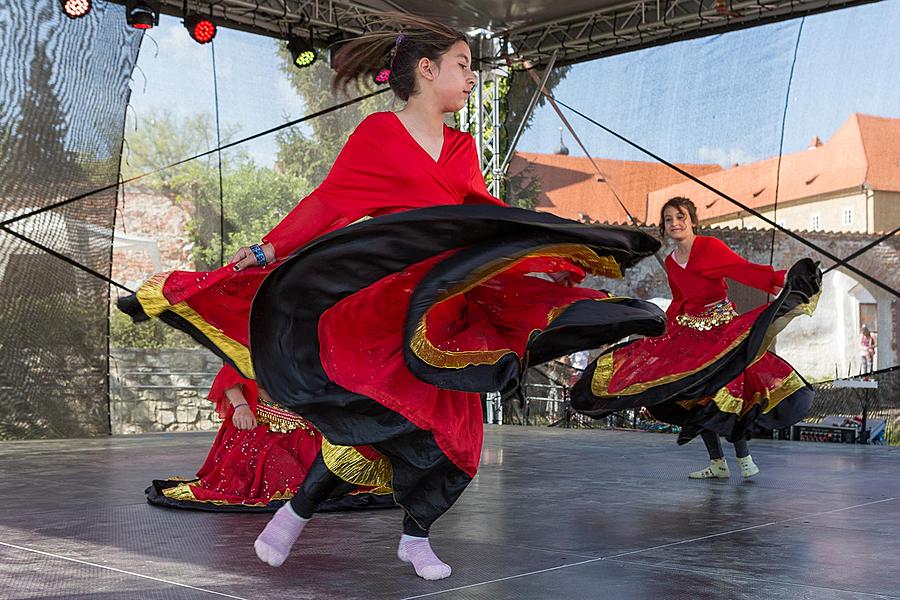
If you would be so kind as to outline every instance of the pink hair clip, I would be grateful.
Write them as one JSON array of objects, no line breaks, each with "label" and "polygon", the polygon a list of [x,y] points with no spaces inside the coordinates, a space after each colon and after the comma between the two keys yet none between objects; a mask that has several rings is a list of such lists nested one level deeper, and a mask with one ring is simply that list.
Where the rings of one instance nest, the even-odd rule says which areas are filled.
[{"label": "pink hair clip", "polygon": [[391,70],[387,68],[383,68],[378,71],[374,77],[374,81],[379,84],[383,84],[388,83],[390,78]]}]

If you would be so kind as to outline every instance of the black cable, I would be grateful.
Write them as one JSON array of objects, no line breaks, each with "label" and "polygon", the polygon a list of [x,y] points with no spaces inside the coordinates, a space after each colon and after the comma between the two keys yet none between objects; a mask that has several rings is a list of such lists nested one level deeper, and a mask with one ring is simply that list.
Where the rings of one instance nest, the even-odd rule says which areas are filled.
[{"label": "black cable", "polygon": [[219,197],[220,219],[220,266],[225,266],[224,249],[225,228],[224,205],[223,176],[223,169],[221,148],[220,111],[217,81],[217,76],[215,50],[215,41],[210,44],[211,51],[214,91],[215,113],[216,130],[218,151],[217,153],[218,163]]},{"label": "black cable", "polygon": [[[790,230],[778,225],[772,220],[746,205],[717,189],[688,172],[586,115],[582,112],[555,98],[557,103],[636,149],[649,156],[701,186],[735,205],[804,245],[814,250],[823,256],[837,263],[841,263],[845,268],[900,299],[900,292],[862,271],[848,264],[823,248]],[[553,96],[546,91],[544,95]]]},{"label": "black cable", "polygon": [[4,224],[0,224],[0,229],[13,236],[40,249],[45,252],[68,263],[73,266],[100,279],[109,284],[117,287],[129,293],[134,293],[134,291],[124,285],[119,283],[91,268],[38,242],[10,229]]},{"label": "black cable", "polygon": [[162,171],[234,146],[300,123],[332,112],[382,93],[386,92],[389,88],[385,88],[349,100],[264,131],[233,142],[155,170],[132,177],[91,191],[6,220],[0,223],[1,230],[43,251],[128,293],[135,293],[130,288],[102,274],[79,262],[19,233],[8,228],[10,224],[77,201],[98,193],[120,186],[124,189],[124,185]]},{"label": "black cable", "polygon": [[[773,220],[777,221],[777,207],[780,184],[780,175],[783,156],[786,121],[790,100],[790,94],[802,31],[805,21],[805,16],[801,18],[796,39],[786,92],[782,119],[778,158],[776,172],[776,180],[773,209]],[[773,228],[770,252],[770,266],[773,265],[776,230]]]},{"label": "black cable", "polygon": [[900,232],[900,225],[891,231],[881,236],[880,237],[852,253],[840,261],[823,270],[823,275],[836,268],[843,266],[849,261],[866,252],[899,232]]},{"label": "black cable", "polygon": [[5,227],[16,222],[69,204],[78,201],[95,194],[100,193],[163,171],[238,145],[298,124],[330,113],[380,94],[387,92],[391,88],[385,88],[366,94],[332,106],[241,139],[159,168],[130,178],[123,181],[107,185],[49,205],[0,222],[0,227]]}]

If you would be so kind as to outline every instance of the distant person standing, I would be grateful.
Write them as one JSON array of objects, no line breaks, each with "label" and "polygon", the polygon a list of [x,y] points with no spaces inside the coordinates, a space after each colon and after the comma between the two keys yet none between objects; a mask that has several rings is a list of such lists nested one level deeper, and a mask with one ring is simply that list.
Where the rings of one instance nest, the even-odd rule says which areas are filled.
[{"label": "distant person standing", "polygon": [[866,324],[861,325],[861,333],[859,346],[862,369],[862,373],[871,373],[874,369],[874,359],[876,344],[876,340],[875,335],[871,333]]},{"label": "distant person standing", "polygon": [[587,351],[581,351],[570,354],[568,357],[570,366],[572,367],[572,373],[569,379],[568,385],[571,386],[579,379],[584,371],[587,367],[590,361],[590,353]]}]

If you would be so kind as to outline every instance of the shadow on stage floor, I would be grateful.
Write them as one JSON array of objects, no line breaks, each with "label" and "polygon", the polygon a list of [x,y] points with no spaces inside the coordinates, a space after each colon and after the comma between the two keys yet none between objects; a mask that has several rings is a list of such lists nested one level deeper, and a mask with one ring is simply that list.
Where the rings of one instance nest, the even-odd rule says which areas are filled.
[{"label": "shadow on stage floor", "polygon": [[249,599],[354,598],[433,598],[786,599],[900,598],[900,449],[792,442],[754,441],[750,447],[762,473],[750,481],[741,481],[733,460],[731,481],[688,481],[686,474],[706,462],[702,442],[678,448],[672,435],[586,430],[561,430],[496,426],[487,429],[480,473],[458,503],[436,526],[431,535],[436,552],[454,568],[453,576],[437,583],[420,580],[394,556],[402,513],[392,510],[319,515],[313,520],[284,566],[276,570],[257,561],[251,545],[269,515],[208,513],[159,509],[145,504],[142,491],[151,479],[180,474],[188,477],[201,465],[213,434],[162,434],[101,439],[0,443],[0,598],[245,598]]}]

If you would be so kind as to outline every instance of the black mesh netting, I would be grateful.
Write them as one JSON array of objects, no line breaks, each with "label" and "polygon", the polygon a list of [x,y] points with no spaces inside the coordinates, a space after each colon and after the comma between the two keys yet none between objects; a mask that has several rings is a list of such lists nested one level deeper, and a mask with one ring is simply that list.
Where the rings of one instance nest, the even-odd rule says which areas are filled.
[{"label": "black mesh netting", "polygon": [[[804,421],[808,423],[825,423],[839,427],[861,430],[863,413],[866,417],[866,427],[875,443],[884,443],[892,445],[900,445],[900,369],[891,368],[837,383],[830,381],[814,384],[816,391],[815,399]],[[874,388],[848,386],[848,382],[868,381],[877,384]],[[815,435],[815,430],[810,430],[808,437]]]},{"label": "black mesh netting", "polygon": [[[775,433],[777,438],[823,442],[857,442],[863,439],[863,419],[869,441],[876,444],[900,445],[900,368],[894,367],[844,379],[823,381],[812,384],[816,392],[812,406],[795,431],[787,430]],[[595,421],[572,412],[569,403],[569,387],[581,373],[565,358],[529,370],[524,389],[524,399],[511,396],[486,398],[488,402],[503,403],[502,412],[498,412],[497,405],[491,407],[494,422],[522,425],[577,427],[611,427],[666,432],[677,432],[678,428],[657,421],[643,411],[622,411]],[[764,437],[773,433],[757,432]],[[812,423],[822,427],[809,427]]]},{"label": "black mesh netting", "polygon": [[108,276],[110,270],[112,234],[116,204],[116,187],[69,204],[10,223],[10,219],[117,182],[124,116],[129,96],[129,83],[141,37],[126,28],[123,7],[95,2],[90,18],[68,20],[55,0],[38,0],[0,4],[0,145],[0,217],[10,231],[0,231],[0,385],[0,438],[74,437],[108,433],[107,372],[108,284],[13,235],[11,230]]}]

